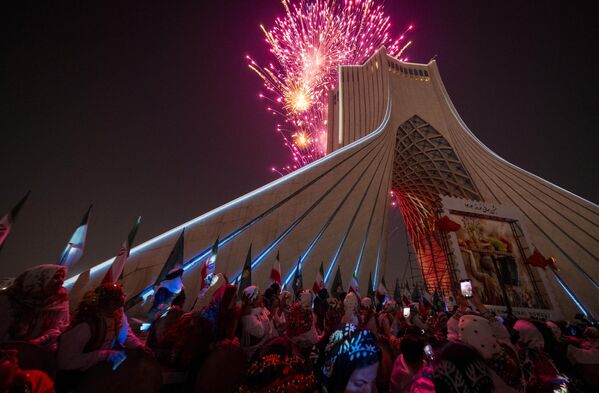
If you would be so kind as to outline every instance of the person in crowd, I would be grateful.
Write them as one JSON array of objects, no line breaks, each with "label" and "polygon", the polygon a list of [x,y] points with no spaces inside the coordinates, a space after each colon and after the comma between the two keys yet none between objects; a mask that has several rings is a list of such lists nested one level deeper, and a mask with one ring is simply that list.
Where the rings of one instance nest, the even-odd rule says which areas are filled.
[{"label": "person in crowd", "polygon": [[458,325],[460,341],[476,349],[481,355],[491,370],[494,385],[498,391],[509,393],[524,392],[526,387],[523,370],[520,361],[516,352],[509,340],[500,338],[505,336],[504,329],[495,318],[488,318],[483,315],[468,314],[462,316],[459,321]]},{"label": "person in crowd", "polygon": [[329,294],[327,288],[321,288],[318,292],[314,300],[314,313],[316,317],[316,325],[319,332],[322,333],[324,330],[324,321],[325,315],[327,311],[329,303],[328,304]]},{"label": "person in crowd", "polygon": [[75,386],[85,371],[103,361],[108,361],[115,365],[120,364],[125,358],[125,349],[137,349],[147,350],[141,341],[135,336],[130,327],[123,309],[125,294],[121,285],[117,283],[105,283],[86,293],[78,306],[70,326],[59,338],[60,342],[57,356],[59,372],[57,378],[58,391],[67,391]]},{"label": "person in crowd", "polygon": [[309,290],[305,289],[300,292],[298,301],[292,305],[287,323],[286,336],[303,350],[308,350],[318,342],[319,337],[316,327],[316,323],[312,308],[312,303],[313,293]]},{"label": "person in crowd", "polygon": [[67,270],[64,266],[46,264],[31,268],[20,274],[8,288],[0,292],[0,342],[13,341],[27,341],[53,351],[57,349],[57,338],[69,325],[69,305],[67,297],[67,292],[63,285]]},{"label": "person in crowd", "polygon": [[518,333],[517,336],[516,348],[521,361],[526,380],[526,391],[542,393],[547,392],[551,393],[557,388],[567,382],[561,375],[551,358],[545,351],[545,341],[544,337],[537,327],[532,322],[525,320],[518,320],[514,325],[514,330]]},{"label": "person in crowd", "polygon": [[268,309],[271,314],[273,314],[274,309],[273,304],[274,298],[278,299],[281,291],[280,287],[278,283],[274,282],[265,291],[263,297],[264,306]]},{"label": "person in crowd", "polygon": [[312,371],[301,357],[276,354],[268,354],[252,362],[249,368],[244,382],[238,389],[238,393],[254,393],[278,392],[301,393],[312,393],[317,391],[317,383]]},{"label": "person in crowd", "polygon": [[353,393],[357,392],[368,393],[376,391],[375,383],[382,352],[377,345],[376,338],[372,332],[358,329],[355,325],[347,324],[341,330],[335,331],[330,337],[325,352],[323,365],[320,371],[328,393]]},{"label": "person in crowd", "polygon": [[408,324],[424,331],[428,331],[430,326],[426,324],[426,315],[422,314],[422,309],[417,303],[412,303],[410,306],[411,310],[409,318],[407,320]]},{"label": "person in crowd", "polygon": [[478,351],[471,347],[463,344],[448,342],[436,355],[431,365],[424,367],[411,381],[409,390],[404,392],[417,393],[480,393],[503,392],[494,388],[491,371]]},{"label": "person in crowd", "polygon": [[410,334],[403,337],[400,342],[400,346],[401,354],[395,360],[391,374],[390,393],[400,393],[409,391],[415,375],[425,366],[425,355],[424,351],[425,343],[421,336]]},{"label": "person in crowd", "polygon": [[396,316],[398,309],[397,303],[393,300],[388,299],[390,300],[386,300],[379,314],[378,318],[378,322],[379,334],[383,336],[389,337],[393,337],[397,336],[399,329],[399,325]]},{"label": "person in crowd", "polygon": [[270,314],[267,309],[263,306],[262,296],[260,290],[257,286],[250,286],[244,289],[242,297],[241,326],[241,345],[248,359],[251,359],[255,351],[269,339],[276,335],[276,331],[270,318]]},{"label": "person in crowd", "polygon": [[183,306],[184,306],[186,298],[185,292],[181,291],[173,301],[170,307],[163,316],[153,322],[148,332],[148,337],[145,344],[152,350],[156,349],[158,341],[162,338],[165,332],[172,326],[180,320],[184,314]]},{"label": "person in crowd", "polygon": [[284,335],[286,330],[287,324],[287,319],[290,309],[291,292],[286,291],[282,291],[280,294],[272,299],[271,310],[271,318],[273,322],[275,328],[279,335]]},{"label": "person in crowd", "polygon": [[363,297],[361,300],[359,317],[360,321],[360,325],[359,325],[361,329],[368,330],[376,334],[378,333],[376,313],[374,304],[373,300],[369,297]]},{"label": "person in crowd", "polygon": [[174,300],[180,295],[185,293],[182,278],[184,271],[182,266],[176,266],[168,272],[165,278],[155,289],[153,304],[148,313],[148,319],[150,323],[156,320],[166,313],[171,306]]},{"label": "person in crowd", "polygon": [[200,362],[214,346],[227,343],[239,345],[235,335],[239,314],[239,309],[236,303],[236,286],[225,284],[207,293],[211,296],[209,302],[202,310],[184,314],[181,319],[168,328],[157,342],[156,354],[160,364],[181,369],[187,368],[194,362]]},{"label": "person in crowd", "polygon": [[37,370],[22,370],[19,365],[16,350],[6,350],[0,349],[0,393],[55,393],[54,384],[53,380],[44,372]]},{"label": "person in crowd", "polygon": [[343,302],[345,314],[341,322],[345,324],[350,324],[358,326],[360,322],[359,318],[360,310],[360,305],[359,300],[355,292],[351,291],[345,296]]}]

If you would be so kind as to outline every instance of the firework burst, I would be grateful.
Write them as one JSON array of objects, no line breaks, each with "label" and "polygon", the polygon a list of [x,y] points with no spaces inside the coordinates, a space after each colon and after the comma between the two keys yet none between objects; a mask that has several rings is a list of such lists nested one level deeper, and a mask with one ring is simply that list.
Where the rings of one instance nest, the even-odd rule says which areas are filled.
[{"label": "firework burst", "polygon": [[328,93],[336,87],[338,66],[361,64],[382,46],[386,47],[388,54],[402,60],[408,60],[401,57],[411,42],[406,42],[404,36],[413,26],[409,26],[397,39],[391,38],[391,20],[384,12],[383,5],[374,0],[281,0],[285,11],[284,17],[277,18],[271,30],[260,25],[276,64],[261,66],[248,56],[249,67],[261,78],[268,93],[258,95],[269,102],[268,110],[283,117],[285,123],[277,125],[276,131],[283,137],[284,143],[291,153],[292,163],[282,168],[271,168],[275,172],[281,174],[290,172],[326,155]]}]

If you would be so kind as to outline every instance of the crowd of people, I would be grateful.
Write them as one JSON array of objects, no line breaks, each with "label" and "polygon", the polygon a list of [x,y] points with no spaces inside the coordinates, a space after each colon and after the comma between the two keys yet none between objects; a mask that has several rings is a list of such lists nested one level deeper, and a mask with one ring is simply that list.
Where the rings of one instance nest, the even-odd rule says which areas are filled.
[{"label": "crowd of people", "polygon": [[[589,320],[559,321],[518,319],[511,315],[500,316],[487,309],[476,294],[470,299],[457,296],[457,305],[450,310],[417,303],[402,304],[383,293],[362,297],[357,289],[331,296],[323,286],[315,292],[304,288],[293,294],[274,283],[264,290],[252,284],[242,290],[223,279],[203,293],[199,308],[185,313],[185,293],[175,284],[150,311],[151,328],[146,332],[134,332],[124,310],[125,292],[120,284],[105,282],[85,294],[74,311],[70,312],[67,292],[63,285],[67,268],[56,265],[40,265],[19,275],[0,295],[0,392],[75,392],[91,370],[102,365],[114,370],[127,360],[148,358],[160,364],[161,369],[186,374],[186,381],[180,389],[195,391],[280,392],[417,392],[599,392],[599,329]],[[34,369],[23,369],[18,360],[24,343],[47,354],[45,372]],[[210,376],[223,380],[220,384],[210,386]],[[167,391],[168,387],[157,386],[154,391]]]}]

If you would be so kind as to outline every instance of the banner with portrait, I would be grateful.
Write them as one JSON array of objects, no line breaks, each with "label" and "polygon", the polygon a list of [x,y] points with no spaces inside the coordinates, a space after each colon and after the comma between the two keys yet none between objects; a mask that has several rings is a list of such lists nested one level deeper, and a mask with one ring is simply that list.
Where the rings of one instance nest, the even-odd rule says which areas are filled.
[{"label": "banner with portrait", "polygon": [[545,283],[538,269],[526,264],[526,257],[529,252],[528,240],[519,221],[519,213],[508,208],[478,202],[461,200],[449,200],[444,200],[444,210],[450,220],[460,225],[459,229],[451,234],[450,243],[457,267],[458,279],[467,278],[472,280],[472,285],[481,298],[484,304],[503,310],[510,308],[516,315],[534,316],[536,309],[538,316],[548,316],[541,310],[552,310],[551,302],[547,292]]}]

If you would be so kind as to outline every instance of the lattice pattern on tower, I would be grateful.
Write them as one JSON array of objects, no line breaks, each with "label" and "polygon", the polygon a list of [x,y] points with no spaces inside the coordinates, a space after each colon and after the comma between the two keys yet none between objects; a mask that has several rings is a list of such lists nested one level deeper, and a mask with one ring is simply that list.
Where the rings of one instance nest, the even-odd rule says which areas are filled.
[{"label": "lattice pattern on tower", "polygon": [[458,156],[447,140],[433,127],[421,118],[415,115],[399,126],[396,136],[394,167],[392,186],[414,248],[428,288],[438,288],[447,290],[451,288],[450,266],[448,264],[441,236],[435,229],[435,209],[441,195],[445,195],[476,200],[482,199],[471,178]]}]

